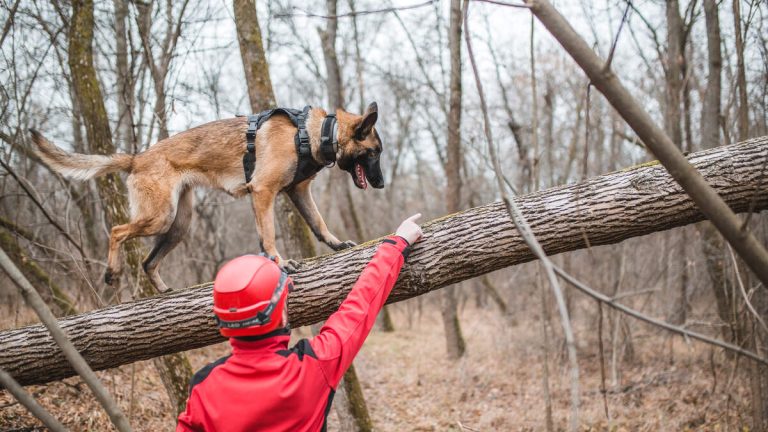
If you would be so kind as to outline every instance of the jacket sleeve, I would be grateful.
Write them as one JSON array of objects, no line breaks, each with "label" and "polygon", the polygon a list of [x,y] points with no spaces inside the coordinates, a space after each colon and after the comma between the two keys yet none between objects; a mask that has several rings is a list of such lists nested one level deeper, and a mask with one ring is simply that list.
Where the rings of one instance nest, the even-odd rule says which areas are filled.
[{"label": "jacket sleeve", "polygon": [[195,414],[198,410],[200,401],[194,394],[194,389],[187,401],[186,410],[179,415],[176,430],[176,432],[204,432],[204,427],[195,418]]},{"label": "jacket sleeve", "polygon": [[312,348],[329,385],[335,389],[346,371],[359,351],[375,322],[377,314],[382,308],[396,281],[409,250],[409,244],[400,236],[391,236],[382,243],[372,259],[365,268],[352,289],[337,311],[329,317],[320,331],[311,341]]}]

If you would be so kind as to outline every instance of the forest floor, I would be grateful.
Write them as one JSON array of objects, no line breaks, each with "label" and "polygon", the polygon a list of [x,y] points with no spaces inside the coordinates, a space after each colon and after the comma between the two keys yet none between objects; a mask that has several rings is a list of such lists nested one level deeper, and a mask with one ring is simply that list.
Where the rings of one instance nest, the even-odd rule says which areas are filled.
[{"label": "forest floor", "polygon": [[[373,332],[355,363],[376,430],[387,431],[522,431],[545,430],[541,324],[537,319],[516,322],[491,307],[480,309],[468,304],[460,317],[468,348],[466,354],[459,362],[446,359],[442,322],[437,308],[425,306],[423,314],[408,328],[405,305],[396,305],[391,312],[397,330],[393,333]],[[631,322],[635,359],[622,362],[617,368],[617,385],[612,384],[611,351],[608,330],[604,331],[608,418],[600,389],[601,375],[596,328],[577,328],[581,394],[580,420],[583,430],[652,431],[704,430],[709,431],[746,430],[749,420],[749,391],[740,361],[734,373],[734,361],[700,343],[686,344],[683,339],[666,335]],[[136,431],[173,430],[175,423],[166,394],[151,363],[139,363],[97,373],[120,403]],[[28,390],[52,413],[74,431],[111,429],[107,416],[98,406],[87,387],[76,377],[47,385],[29,386]],[[555,430],[566,430],[570,411],[570,374],[562,345],[557,345],[550,356],[549,379]],[[42,430],[38,423],[6,392],[0,390],[0,431]],[[227,354],[229,346],[225,343],[188,352],[194,369]],[[328,430],[338,430],[336,417],[332,413]],[[297,329],[293,338],[308,337],[308,330]],[[11,327],[6,322],[0,321],[0,328]]]}]

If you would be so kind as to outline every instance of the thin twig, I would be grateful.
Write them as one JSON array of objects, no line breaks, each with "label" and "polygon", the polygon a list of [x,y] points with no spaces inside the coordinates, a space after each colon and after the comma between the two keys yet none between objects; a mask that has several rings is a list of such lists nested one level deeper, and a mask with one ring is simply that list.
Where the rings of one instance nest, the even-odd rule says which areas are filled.
[{"label": "thin twig", "polygon": [[63,425],[55,418],[43,407],[17,382],[4,369],[0,368],[0,384],[12,394],[32,415],[38,419],[49,429],[54,432],[66,432],[67,428]]},{"label": "thin twig", "polygon": [[1,46],[9,32],[14,22],[14,18],[21,1],[17,0],[9,12],[9,14],[0,36],[0,46]]},{"label": "thin twig", "polygon": [[391,7],[379,9],[369,10],[355,11],[343,14],[333,15],[315,14],[301,9],[297,7],[292,8],[301,12],[299,13],[291,13],[275,14],[274,18],[287,18],[299,16],[312,18],[331,19],[360,16],[381,13],[387,13],[396,11],[417,9],[430,5],[440,0],[429,0],[424,2],[412,5],[399,7]]},{"label": "thin twig", "polygon": [[653,288],[649,288],[651,289],[646,289],[635,291],[618,294],[614,295],[611,299],[611,300],[616,301],[624,298],[631,297],[639,295],[647,294],[660,291],[658,290],[660,289]]},{"label": "thin twig", "polygon": [[83,259],[88,258],[81,246],[54,218],[47,210],[40,201],[36,194],[20,177],[10,166],[0,159],[0,164],[16,181],[21,187],[30,199],[41,211],[44,217],[69,241],[78,251]]},{"label": "thin twig", "polygon": [[118,406],[85,360],[61,328],[53,314],[37,292],[4,251],[0,247],[0,266],[20,289],[21,293],[28,305],[32,307],[74,369],[89,386],[97,399],[109,416],[112,422],[120,432],[130,432],[131,428],[127,420]]},{"label": "thin twig", "polygon": [[590,113],[591,105],[590,107],[592,82],[591,81],[587,84],[586,93],[586,99],[585,122],[585,135],[584,154],[582,166],[582,172],[581,181],[585,181],[588,177],[589,159],[589,137],[590,117]]},{"label": "thin twig", "polygon": [[617,33],[613,41],[610,49],[609,54],[604,67],[604,71],[609,71],[613,60],[615,51],[619,37],[627,18],[630,8],[632,8],[632,4],[631,0],[627,0],[627,6],[624,11]]},{"label": "thin twig", "polygon": [[512,7],[517,8],[530,9],[530,6],[524,4],[505,2],[507,1],[493,0],[473,0],[471,1],[477,2],[488,3],[501,6]]},{"label": "thin twig", "polygon": [[575,342],[567,307],[560,286],[553,270],[553,263],[549,260],[540,244],[534,235],[527,221],[518,207],[514,199],[508,195],[499,161],[495,150],[486,101],[479,73],[472,49],[470,32],[468,26],[468,18],[469,0],[464,0],[464,29],[468,55],[474,75],[479,97],[484,123],[484,130],[490,155],[492,159],[498,187],[507,211],[521,236],[531,250],[541,261],[553,290],[561,317],[561,322],[565,336],[571,370],[571,408],[570,429],[574,432],[578,430],[579,400],[579,369],[576,354]]},{"label": "thin twig", "polygon": [[544,393],[545,415],[546,432],[552,432],[555,430],[552,412],[552,403],[549,380],[549,362],[550,342],[548,324],[550,314],[547,307],[547,298],[546,294],[547,290],[541,279],[541,266],[538,266],[536,273],[536,283],[540,292],[541,308],[541,331],[543,340],[542,347],[542,367],[543,371],[542,376],[542,385]]},{"label": "thin twig", "polygon": [[606,418],[610,421],[611,419],[609,413],[606,384],[605,361],[604,357],[603,330],[603,313],[602,304],[597,300],[598,312],[598,342],[600,362],[601,380],[601,384],[600,391],[602,395]]},{"label": "thin twig", "polygon": [[554,271],[574,287],[591,297],[615,309],[623,312],[628,315],[652,325],[662,328],[675,333],[713,345],[752,359],[768,366],[768,359],[761,357],[757,354],[730,343],[724,342],[702,334],[685,329],[681,327],[648,316],[640,312],[614,301],[609,297],[584,284],[554,264]]},{"label": "thin twig", "polygon": [[530,42],[529,46],[530,58],[531,87],[532,107],[532,133],[531,137],[532,143],[532,159],[531,175],[533,180],[532,189],[538,191],[540,177],[539,172],[540,166],[539,161],[538,122],[538,106],[537,83],[535,65],[536,67],[535,44],[535,21],[533,15],[531,15],[530,28]]},{"label": "thin twig", "polygon": [[751,303],[748,296],[744,286],[738,266],[738,263],[734,254],[732,247],[728,245],[728,249],[734,268],[738,285],[739,287],[745,303],[747,307],[760,324],[765,331],[768,332],[768,327],[765,322],[760,315],[755,309]]}]

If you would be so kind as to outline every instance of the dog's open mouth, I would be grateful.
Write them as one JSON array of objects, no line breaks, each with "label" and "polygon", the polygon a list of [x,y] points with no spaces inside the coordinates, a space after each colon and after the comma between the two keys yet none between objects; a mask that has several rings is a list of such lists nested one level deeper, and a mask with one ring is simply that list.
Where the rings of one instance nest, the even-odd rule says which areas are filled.
[{"label": "dog's open mouth", "polygon": [[367,189],[368,185],[367,183],[365,170],[361,164],[355,162],[355,174],[353,177],[354,183],[358,188],[363,189]]}]

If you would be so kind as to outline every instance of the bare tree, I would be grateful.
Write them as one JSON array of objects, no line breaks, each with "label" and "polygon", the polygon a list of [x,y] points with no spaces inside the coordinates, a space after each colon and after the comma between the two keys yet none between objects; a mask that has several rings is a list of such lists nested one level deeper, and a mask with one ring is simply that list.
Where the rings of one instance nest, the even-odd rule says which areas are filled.
[{"label": "bare tree", "polygon": [[[93,152],[101,154],[111,154],[115,152],[110,126],[100,88],[100,84],[94,68],[93,55],[94,14],[92,1],[73,1],[72,17],[69,31],[69,63],[75,94],[82,112],[82,117],[88,142]],[[190,363],[184,354],[173,354],[156,360],[155,364],[162,379],[173,407],[178,413],[184,410],[188,385],[192,373]],[[125,194],[125,187],[118,174],[110,174],[96,180],[97,185],[105,217],[113,227],[128,222],[128,206]],[[126,242],[126,257],[131,273],[140,277],[140,296],[154,295],[155,291],[146,279],[139,276],[143,273],[141,251],[138,241]]]},{"label": "bare tree", "polygon": [[135,2],[138,13],[136,19],[145,59],[149,68],[154,86],[155,98],[153,122],[157,120],[158,128],[158,140],[169,137],[168,126],[167,109],[166,80],[178,41],[181,34],[184,15],[189,2],[188,0],[181,1],[177,18],[173,19],[173,7],[176,2],[166,2],[166,32],[159,48],[160,52],[158,57],[153,54],[151,41],[152,11],[154,2],[150,0],[149,2],[139,1]]},{"label": "bare tree", "polygon": [[[448,118],[445,171],[446,177],[446,209],[450,214],[459,211],[461,203],[461,180],[460,169],[462,164],[461,147],[461,100],[462,96],[461,79],[461,41],[462,21],[461,0],[451,0],[450,9],[450,17],[449,40],[451,65],[450,74],[450,92]],[[466,349],[466,344],[462,335],[458,314],[457,287],[450,287],[443,292],[442,316],[446,339],[446,346],[448,357],[452,359],[457,359],[463,356]]]}]

